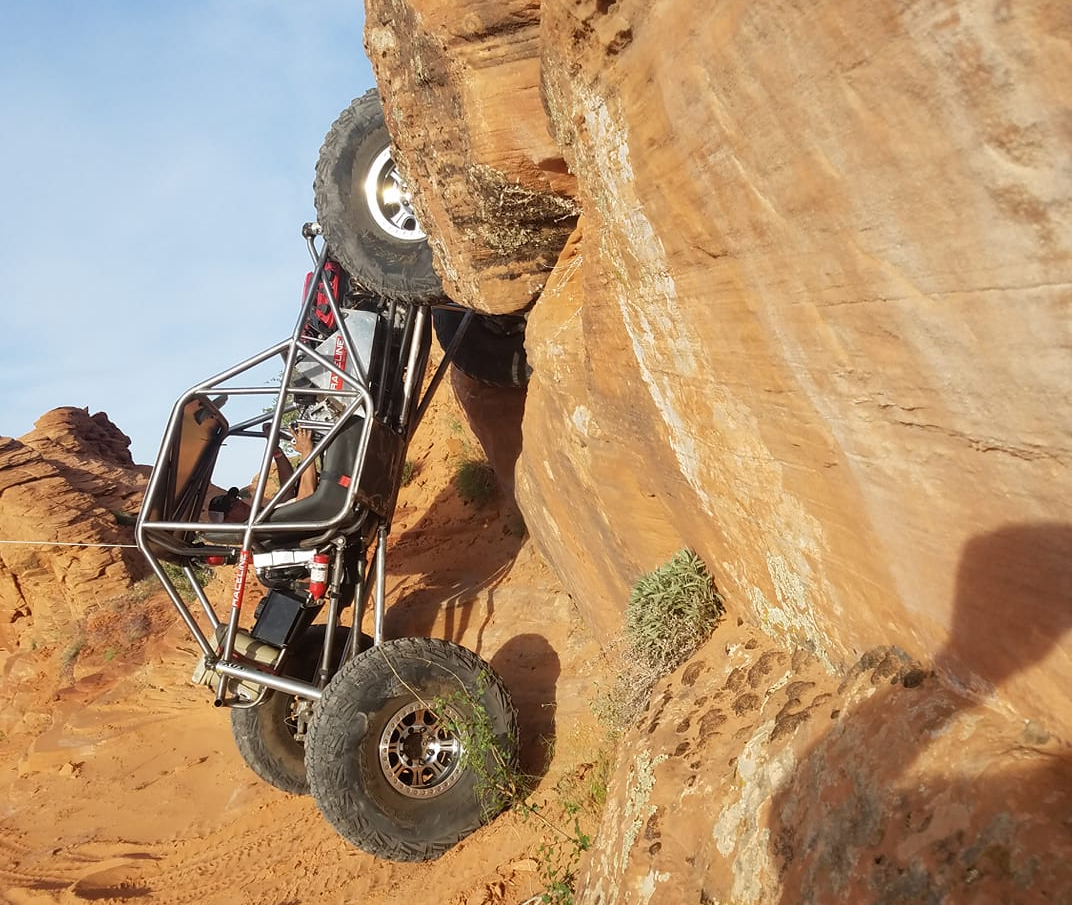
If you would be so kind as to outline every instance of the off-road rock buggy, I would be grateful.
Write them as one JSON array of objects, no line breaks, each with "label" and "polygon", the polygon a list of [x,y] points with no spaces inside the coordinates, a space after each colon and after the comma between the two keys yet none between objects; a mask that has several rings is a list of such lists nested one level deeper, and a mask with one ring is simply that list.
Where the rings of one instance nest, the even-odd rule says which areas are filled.
[{"label": "off-road rock buggy", "polygon": [[[480,380],[517,385],[527,376],[519,330],[453,307],[443,298],[405,186],[394,167],[377,97],[370,92],[344,113],[329,134],[317,170],[316,197],[323,223],[302,228],[314,264],[296,323],[287,338],[192,387],[175,403],[137,524],[137,541],[202,652],[194,677],[214,690],[216,705],[230,708],[237,747],[250,767],[267,782],[292,793],[311,792],[322,812],[344,838],[379,857],[408,861],[437,857],[502,807],[485,779],[517,756],[516,715],[504,683],[478,655],[444,639],[384,637],[387,541],[410,440],[451,360]],[[260,472],[241,521],[212,521],[205,510],[219,456],[243,444],[255,450]],[[203,566],[235,565],[230,611],[217,614],[198,580]],[[314,433],[315,446],[295,470],[271,470],[278,448],[299,427]],[[425,386],[434,320],[445,347],[442,363]],[[310,496],[293,498],[305,472],[319,467],[319,480]],[[245,601],[251,576],[267,591],[251,615]],[[372,637],[358,630],[368,606],[372,605]],[[273,495],[268,487],[274,472],[282,478]],[[189,584],[171,580],[177,565]],[[482,744],[471,744],[477,724]]]}]

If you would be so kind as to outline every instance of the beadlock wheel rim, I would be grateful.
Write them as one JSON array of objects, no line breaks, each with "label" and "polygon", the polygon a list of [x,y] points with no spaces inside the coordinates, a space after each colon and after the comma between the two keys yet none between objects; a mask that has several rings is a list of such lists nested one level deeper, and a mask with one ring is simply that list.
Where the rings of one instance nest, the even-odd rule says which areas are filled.
[{"label": "beadlock wheel rim", "polygon": [[365,199],[371,215],[379,227],[394,238],[409,242],[417,242],[425,239],[426,235],[420,226],[412,206],[412,195],[394,163],[390,146],[382,150],[372,163],[364,184]]},{"label": "beadlock wheel rim", "polygon": [[464,751],[461,741],[450,727],[458,724],[458,714],[450,708],[440,708],[435,712],[422,702],[412,702],[395,713],[384,728],[379,743],[379,761],[385,778],[395,790],[408,797],[422,799],[435,797],[448,791],[462,777]]}]

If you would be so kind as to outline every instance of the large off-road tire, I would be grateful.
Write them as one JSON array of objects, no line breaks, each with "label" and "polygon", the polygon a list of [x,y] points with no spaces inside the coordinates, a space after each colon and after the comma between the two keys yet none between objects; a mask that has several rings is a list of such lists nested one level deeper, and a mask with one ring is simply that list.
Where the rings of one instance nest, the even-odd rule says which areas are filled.
[{"label": "large off-road tire", "polygon": [[450,642],[437,639],[411,638],[385,642],[345,664],[326,689],[318,704],[306,746],[306,763],[312,794],[325,817],[343,838],[374,856],[397,861],[420,861],[438,857],[505,807],[504,778],[512,775],[517,755],[516,714],[503,682],[479,656]]},{"label": "large off-road tire", "polygon": [[320,152],[314,182],[314,197],[318,217],[328,249],[353,277],[373,293],[389,299],[417,303],[442,299],[444,290],[433,267],[431,247],[414,214],[408,189],[396,168],[378,94],[374,88],[352,102],[331,127]]},{"label": "large off-road tire", "polygon": [[[271,690],[262,703],[254,708],[235,708],[231,710],[232,731],[239,751],[246,763],[260,778],[279,789],[295,794],[309,794],[309,787],[304,763],[305,751],[304,744],[295,738],[294,710],[297,700],[295,696]],[[293,643],[294,647],[283,669],[283,675],[305,681],[312,681],[319,664],[326,626],[313,625]],[[344,626],[337,629],[335,645],[337,663],[349,637],[350,628]]]},{"label": "large off-road tire", "polygon": [[[525,333],[526,319],[519,315],[488,315],[476,314],[470,321],[452,362],[454,366],[471,378],[490,386],[499,387],[526,387],[531,372],[525,350]],[[459,307],[435,308],[431,316],[439,344],[446,349],[460,326],[465,310]]]}]

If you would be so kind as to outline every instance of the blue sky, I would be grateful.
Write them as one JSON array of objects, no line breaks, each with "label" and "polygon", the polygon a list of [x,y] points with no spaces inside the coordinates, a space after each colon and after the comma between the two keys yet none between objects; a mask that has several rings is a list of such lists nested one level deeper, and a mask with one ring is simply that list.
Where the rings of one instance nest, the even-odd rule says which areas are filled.
[{"label": "blue sky", "polygon": [[131,438],[134,461],[151,465],[172,404],[187,387],[290,334],[310,259],[299,233],[302,222],[315,218],[311,183],[320,143],[339,111],[374,83],[362,43],[364,14],[361,0],[330,0],[309,4],[283,0],[134,0],[86,3],[75,0],[10,0],[0,6],[0,117],[0,293],[0,435],[21,436],[48,410],[67,404],[105,412]]}]

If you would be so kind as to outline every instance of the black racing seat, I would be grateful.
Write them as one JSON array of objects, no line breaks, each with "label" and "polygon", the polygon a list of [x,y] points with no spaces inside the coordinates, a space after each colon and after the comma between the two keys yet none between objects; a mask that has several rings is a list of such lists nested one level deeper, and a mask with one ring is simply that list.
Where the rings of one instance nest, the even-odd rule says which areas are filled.
[{"label": "black racing seat", "polygon": [[[323,458],[323,470],[314,493],[303,499],[281,504],[269,514],[268,522],[274,525],[315,521],[326,522],[335,520],[344,509],[348,492],[360,470],[360,481],[355,493],[349,519],[344,519],[331,530],[348,534],[363,525],[367,516],[374,515],[373,521],[389,519],[400,484],[406,449],[405,438],[376,418],[372,419],[368,443],[363,465],[358,460],[365,422],[363,416],[353,416],[326,448]],[[302,529],[293,533],[281,532],[259,537],[259,546],[268,549],[294,544],[310,538],[322,538],[324,532],[313,529]]]},{"label": "black racing seat", "polygon": [[[268,521],[274,524],[293,522],[328,521],[337,517],[342,510],[358,464],[358,456],[364,425],[364,417],[353,416],[326,448],[323,457],[323,469],[314,492],[305,498],[284,503],[271,512]],[[279,535],[273,535],[272,546],[279,546],[275,539]]]}]

